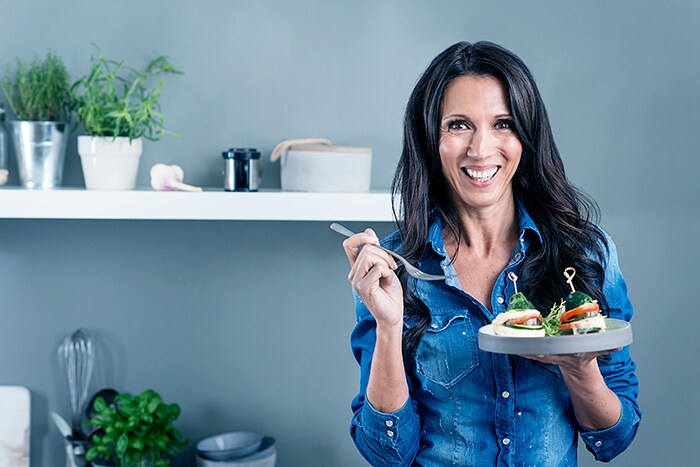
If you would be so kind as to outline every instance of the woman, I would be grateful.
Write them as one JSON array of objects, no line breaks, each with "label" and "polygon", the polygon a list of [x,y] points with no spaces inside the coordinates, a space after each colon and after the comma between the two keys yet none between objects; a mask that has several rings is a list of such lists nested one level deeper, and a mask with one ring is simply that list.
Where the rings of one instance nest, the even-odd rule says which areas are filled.
[{"label": "woman", "polygon": [[630,320],[632,311],[612,240],[588,218],[598,208],[567,180],[542,101],[530,71],[517,56],[493,43],[459,43],[450,47],[434,59],[417,84],[408,102],[405,119],[404,146],[392,189],[402,200],[397,230],[380,244],[399,251],[424,271],[455,276],[443,281],[418,281],[408,276],[389,255],[368,245],[380,242],[371,229],[347,239],[343,246],[352,266],[348,277],[356,294],[357,324],[352,335],[353,352],[361,368],[360,392],[353,402],[352,436],[360,453],[373,465],[513,465],[554,466],[577,465],[577,433],[598,460],[609,461],[630,445],[640,423],[635,366],[626,347],[599,359],[600,353],[522,357],[488,353],[477,348],[477,330],[505,310],[513,289],[506,276],[512,271],[521,278],[517,286],[541,310],[547,310],[569,292],[562,273],[569,266],[576,268],[576,288],[596,298],[610,317]]}]

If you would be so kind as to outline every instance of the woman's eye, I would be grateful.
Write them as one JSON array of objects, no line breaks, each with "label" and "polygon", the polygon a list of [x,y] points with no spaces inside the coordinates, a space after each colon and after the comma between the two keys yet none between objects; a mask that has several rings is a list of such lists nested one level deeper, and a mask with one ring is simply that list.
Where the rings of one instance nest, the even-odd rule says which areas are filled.
[{"label": "woman's eye", "polygon": [[514,122],[510,120],[500,120],[496,122],[496,128],[498,129],[509,130],[513,130],[514,128]]},{"label": "woman's eye", "polygon": [[459,121],[454,121],[449,123],[448,126],[448,130],[451,131],[463,131],[469,129],[468,125],[465,121],[461,120],[457,120]]}]

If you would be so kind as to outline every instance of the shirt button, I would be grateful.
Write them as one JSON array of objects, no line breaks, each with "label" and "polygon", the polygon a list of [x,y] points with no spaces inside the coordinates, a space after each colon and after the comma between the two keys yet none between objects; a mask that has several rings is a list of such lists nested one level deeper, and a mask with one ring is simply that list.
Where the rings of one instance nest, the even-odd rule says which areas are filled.
[{"label": "shirt button", "polygon": [[387,427],[392,427],[394,424],[392,420],[386,420],[385,423]]},{"label": "shirt button", "polygon": [[515,259],[518,260],[522,257],[522,253],[518,252],[515,256]]},{"label": "shirt button", "polygon": [[594,443],[596,447],[598,447],[602,446],[603,442],[602,444],[602,441],[598,440],[600,441],[597,441]]},{"label": "shirt button", "polygon": [[394,436],[394,432],[390,430],[387,430],[387,436],[391,438],[392,437]]},{"label": "shirt button", "polygon": [[510,395],[511,394],[507,391],[503,391],[501,395],[502,395],[502,397],[507,399]]},{"label": "shirt button", "polygon": [[503,297],[499,297],[498,296],[497,301],[499,304],[503,304],[505,300],[504,299]]},{"label": "shirt button", "polygon": [[434,329],[438,328],[438,324],[434,323],[433,323],[429,326],[432,326],[430,327]]},{"label": "shirt button", "polygon": [[502,444],[507,446],[508,445],[510,444],[510,439],[508,438],[503,438],[502,440]]}]

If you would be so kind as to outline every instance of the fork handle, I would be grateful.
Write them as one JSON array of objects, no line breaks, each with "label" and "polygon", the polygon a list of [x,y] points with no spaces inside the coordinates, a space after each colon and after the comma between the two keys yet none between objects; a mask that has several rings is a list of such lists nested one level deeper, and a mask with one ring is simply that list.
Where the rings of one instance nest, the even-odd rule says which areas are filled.
[{"label": "fork handle", "polygon": [[351,231],[342,225],[337,223],[332,223],[330,226],[331,229],[347,237],[349,237],[353,235],[355,235],[355,233]]},{"label": "fork handle", "polygon": [[[332,223],[330,226],[331,229],[345,236],[349,237],[356,234],[342,225],[337,223]],[[371,244],[374,246],[386,252],[395,258],[400,260],[404,260],[401,256],[394,252],[378,244]]]},{"label": "fork handle", "polygon": [[377,244],[372,245],[386,252],[392,256],[393,257],[401,261],[402,262],[406,261],[405,265],[407,262],[403,257],[393,251],[382,246],[378,244]]}]

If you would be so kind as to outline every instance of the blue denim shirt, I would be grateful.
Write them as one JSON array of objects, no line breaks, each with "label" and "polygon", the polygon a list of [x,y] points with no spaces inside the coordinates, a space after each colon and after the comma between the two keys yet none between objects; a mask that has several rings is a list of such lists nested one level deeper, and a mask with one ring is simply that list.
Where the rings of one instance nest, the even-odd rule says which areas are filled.
[{"label": "blue denim shirt", "polygon": [[[409,401],[394,414],[376,411],[365,398],[376,334],[375,320],[355,293],[357,321],[351,337],[352,351],[361,368],[360,392],[352,402],[353,417],[350,430],[358,450],[371,465],[478,466],[577,466],[577,434],[598,460],[609,461],[629,446],[637,431],[641,416],[637,402],[638,384],[628,347],[612,354],[609,361],[599,361],[600,369],[608,386],[619,398],[622,407],[620,420],[605,430],[589,430],[577,423],[567,389],[558,367],[515,356],[484,352],[477,347],[477,332],[480,327],[490,323],[496,314],[505,311],[508,299],[514,292],[512,284],[507,278],[508,271],[518,272],[532,242],[541,242],[540,233],[525,209],[518,205],[520,229],[519,242],[508,265],[499,275],[491,296],[492,313],[464,291],[456,277],[445,281],[413,281],[408,284],[431,311],[431,322],[416,351],[413,371],[408,369]],[[620,271],[614,242],[608,238],[610,249],[605,271],[603,292],[608,300],[610,318],[630,320],[632,312],[625,282]],[[429,239],[435,254],[418,266],[427,272],[455,274],[443,246],[441,223],[438,219],[431,227]],[[397,231],[382,241],[386,247],[399,248],[400,240]],[[405,330],[413,323],[406,322]]]}]

